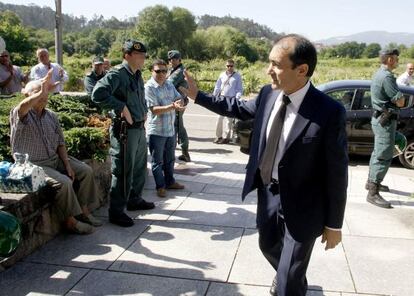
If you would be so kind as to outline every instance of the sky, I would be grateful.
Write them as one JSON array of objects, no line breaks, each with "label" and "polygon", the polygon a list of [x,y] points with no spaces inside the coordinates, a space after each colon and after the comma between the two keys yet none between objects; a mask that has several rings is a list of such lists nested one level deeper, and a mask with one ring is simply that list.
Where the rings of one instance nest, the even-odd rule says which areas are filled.
[{"label": "sky", "polygon": [[[345,36],[366,31],[381,31],[414,33],[414,0],[401,0],[394,3],[375,0],[295,0],[285,1],[253,0],[174,0],[167,1],[131,0],[62,0],[62,13],[78,16],[83,15],[89,19],[96,15],[102,15],[106,18],[113,16],[119,19],[135,16],[146,7],[159,4],[169,7],[182,7],[188,9],[195,17],[207,14],[215,16],[224,16],[229,15],[233,17],[248,18],[262,25],[266,25],[278,33],[296,33],[301,34],[314,41],[331,37]],[[48,6],[55,10],[55,0],[0,0],[0,2],[6,3],[27,5],[33,3],[39,6]]]}]

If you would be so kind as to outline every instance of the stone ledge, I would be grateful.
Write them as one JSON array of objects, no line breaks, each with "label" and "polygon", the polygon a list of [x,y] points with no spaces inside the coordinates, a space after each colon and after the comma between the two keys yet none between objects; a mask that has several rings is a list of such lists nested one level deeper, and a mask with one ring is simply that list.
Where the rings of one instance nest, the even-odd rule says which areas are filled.
[{"label": "stone ledge", "polygon": [[[0,193],[1,202],[0,209],[10,213],[17,217],[21,224],[22,228],[22,242],[13,255],[7,258],[0,258],[0,272],[5,268],[9,267],[52,239],[63,229],[51,210],[55,194],[54,190],[51,187],[47,186],[37,192],[33,193],[16,194],[10,193]],[[91,206],[95,209],[107,202],[111,179],[110,166],[109,160],[103,163],[94,161],[86,160],[84,162],[91,166],[94,172],[95,181],[98,188],[99,204]]]}]

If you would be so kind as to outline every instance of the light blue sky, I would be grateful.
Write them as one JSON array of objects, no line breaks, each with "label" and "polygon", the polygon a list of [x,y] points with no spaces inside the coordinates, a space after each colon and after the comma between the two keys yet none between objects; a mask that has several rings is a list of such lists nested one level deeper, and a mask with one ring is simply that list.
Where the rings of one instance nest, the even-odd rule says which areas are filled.
[{"label": "light blue sky", "polygon": [[[113,16],[122,19],[126,17],[135,16],[145,7],[161,4],[171,8],[175,6],[187,8],[196,16],[207,14],[218,16],[228,15],[251,19],[258,23],[266,25],[277,32],[294,33],[299,33],[313,40],[323,39],[336,36],[344,36],[359,32],[375,30],[394,32],[405,32],[414,33],[414,0],[389,1],[369,0],[297,0],[279,1],[257,0],[174,0],[167,1],[131,0],[62,0],[63,12],[77,16],[83,15],[89,19],[95,14],[102,15],[106,18]],[[55,9],[55,0],[0,0],[4,3],[23,4],[35,3],[40,6],[48,6]]]}]

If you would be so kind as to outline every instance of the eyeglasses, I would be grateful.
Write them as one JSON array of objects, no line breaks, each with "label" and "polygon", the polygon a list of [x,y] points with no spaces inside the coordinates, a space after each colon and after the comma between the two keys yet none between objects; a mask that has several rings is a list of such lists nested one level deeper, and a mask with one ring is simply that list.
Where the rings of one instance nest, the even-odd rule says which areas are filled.
[{"label": "eyeglasses", "polygon": [[161,73],[166,74],[167,72],[167,70],[165,69],[156,69],[158,70],[153,70],[156,74],[160,74]]},{"label": "eyeglasses", "polygon": [[226,65],[226,67],[234,67],[234,65]]},{"label": "eyeglasses", "polygon": [[0,55],[0,57],[3,57],[1,58],[5,57],[9,57],[9,55]]}]

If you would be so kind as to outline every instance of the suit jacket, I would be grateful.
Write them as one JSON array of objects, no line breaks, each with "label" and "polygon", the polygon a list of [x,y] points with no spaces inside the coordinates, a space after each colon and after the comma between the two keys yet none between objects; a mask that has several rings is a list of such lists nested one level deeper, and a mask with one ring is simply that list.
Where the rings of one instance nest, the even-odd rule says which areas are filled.
[{"label": "suit jacket", "polygon": [[[346,115],[343,106],[311,85],[299,109],[297,117],[287,139],[283,155],[278,166],[280,193],[280,199],[286,224],[292,236],[298,241],[304,241],[315,238],[321,234],[325,226],[338,229],[342,227],[346,200],[348,160],[347,151],[347,138],[345,128]],[[243,201],[248,193],[257,188],[259,189],[257,219],[259,227],[268,221],[274,210],[266,207],[271,207],[272,202],[263,201],[266,197],[260,193],[264,186],[261,180],[258,166],[266,143],[266,130],[269,118],[275,101],[280,91],[271,89],[271,85],[265,85],[255,99],[246,101],[233,98],[216,97],[199,92],[195,102],[219,114],[244,120],[254,118],[254,124],[251,142],[250,153],[242,196]]]}]

